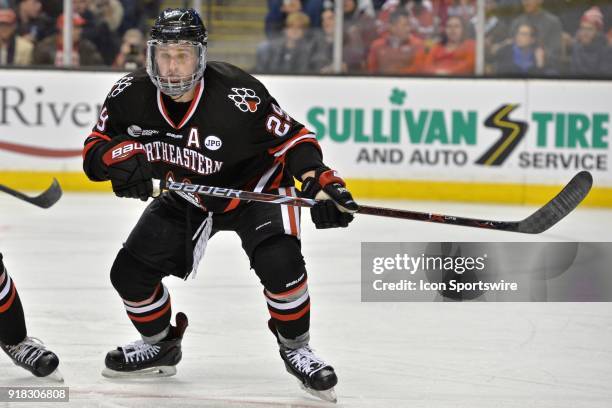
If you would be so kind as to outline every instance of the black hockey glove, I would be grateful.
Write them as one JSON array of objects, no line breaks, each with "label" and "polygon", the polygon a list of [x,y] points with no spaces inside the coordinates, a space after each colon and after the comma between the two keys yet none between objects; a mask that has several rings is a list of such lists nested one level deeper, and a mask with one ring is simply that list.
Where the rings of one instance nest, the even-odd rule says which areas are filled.
[{"label": "black hockey glove", "polygon": [[316,168],[314,177],[308,177],[303,181],[301,197],[313,198],[321,201],[311,208],[311,218],[317,229],[341,227],[346,227],[354,218],[352,214],[357,211],[359,207],[346,187],[344,180],[337,175],[335,171],[325,167]]},{"label": "black hockey glove", "polygon": [[135,198],[145,201],[152,195],[153,188],[152,181],[153,174],[151,165],[147,159],[144,147],[141,143],[125,138],[120,137],[112,140],[102,158],[103,163],[107,166],[108,177],[112,184],[113,191],[118,197]]}]

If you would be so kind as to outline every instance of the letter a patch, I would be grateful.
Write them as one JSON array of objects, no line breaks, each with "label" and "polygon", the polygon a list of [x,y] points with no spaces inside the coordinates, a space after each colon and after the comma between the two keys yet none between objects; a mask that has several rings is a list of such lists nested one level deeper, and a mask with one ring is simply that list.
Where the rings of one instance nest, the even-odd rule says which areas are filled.
[{"label": "letter a patch", "polygon": [[192,127],[189,134],[187,145],[187,147],[200,149],[200,142],[198,129],[194,127]]}]

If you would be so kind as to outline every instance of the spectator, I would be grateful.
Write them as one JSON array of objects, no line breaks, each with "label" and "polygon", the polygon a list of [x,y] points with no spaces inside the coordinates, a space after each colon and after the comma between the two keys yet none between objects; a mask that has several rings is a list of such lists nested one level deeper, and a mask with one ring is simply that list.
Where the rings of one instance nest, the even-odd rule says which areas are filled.
[{"label": "spectator", "polygon": [[[72,35],[73,39],[72,52],[72,66],[98,66],[104,63],[94,44],[84,38],[81,38],[82,29],[86,22],[80,15],[74,13],[73,18],[73,30]],[[46,65],[63,66],[63,34],[64,16],[62,13],[57,20],[57,25],[58,33],[48,37],[41,42],[35,47],[34,52],[33,63],[37,65]]]},{"label": "spectator", "polygon": [[162,0],[120,0],[123,10],[123,18],[121,24],[117,30],[118,35],[124,35],[126,31],[133,28],[138,28],[142,33],[149,32],[149,20],[154,19],[159,15]]},{"label": "spectator", "polygon": [[343,17],[345,44],[345,60],[349,72],[364,72],[366,68],[365,62],[368,56],[369,47],[378,36],[376,22],[375,18],[370,15],[368,3],[357,2],[357,0],[343,0],[344,19]]},{"label": "spectator", "polygon": [[302,0],[268,0],[268,13],[265,19],[265,31],[268,38],[273,39],[282,36],[283,30],[285,27],[285,22],[288,15],[297,12],[302,12]]},{"label": "spectator", "polygon": [[519,25],[515,34],[513,43],[503,46],[497,53],[495,59],[495,74],[518,75],[525,76],[542,74],[545,63],[545,58],[543,49],[536,44],[536,29],[528,24]]},{"label": "spectator", "polygon": [[451,1],[447,1],[448,4],[446,10],[446,14],[447,18],[452,17],[459,17],[465,21],[469,21],[476,16],[477,10],[476,0],[453,0]]},{"label": "spectator", "polygon": [[400,75],[420,72],[424,57],[424,52],[423,41],[411,33],[410,17],[405,11],[400,9],[390,16],[389,21],[389,30],[388,35],[382,36],[373,42],[369,52],[367,69],[369,73],[392,74]]},{"label": "spectator", "polygon": [[[321,19],[322,27],[315,37],[315,51],[312,57],[313,66],[316,71],[324,74],[333,72],[333,49],[335,29],[335,14],[332,9],[328,9],[323,11]],[[342,69],[343,73],[347,71],[347,67],[346,63],[343,63]]]},{"label": "spectator", "polygon": [[372,4],[376,12],[379,12],[382,8],[386,0],[372,0]]},{"label": "spectator", "polygon": [[15,12],[10,9],[0,9],[0,66],[13,65],[20,65],[18,66],[30,65],[32,58],[33,44],[28,40],[20,36],[16,35],[17,25],[17,17]]},{"label": "spectator", "polygon": [[[266,17],[265,31],[269,39],[281,35],[286,17],[289,13],[300,11],[306,14],[310,19],[310,28],[321,28],[321,22],[322,12],[327,9],[332,9],[334,0],[268,0],[268,13]],[[375,15],[371,0],[359,0],[359,8],[366,10],[371,16]]]},{"label": "spectator", "polygon": [[19,0],[17,6],[18,26],[17,31],[19,35],[35,43],[48,36],[54,33],[54,29],[51,18],[46,15],[42,10],[42,4],[40,0]]},{"label": "spectator", "polygon": [[[512,40],[507,38],[509,30],[509,25],[505,18],[501,14],[496,0],[486,0],[485,5],[485,16],[486,18],[484,26],[485,30],[485,61],[487,64],[487,71],[491,73],[497,51],[505,45],[512,44]],[[473,25],[475,22],[475,17],[473,20]]]},{"label": "spectator", "polygon": [[[371,0],[356,0],[356,7],[359,12],[364,14],[372,18],[376,18],[376,13],[373,1]],[[344,3],[345,7],[346,7],[346,2]]]},{"label": "spectator", "polygon": [[476,0],[437,0],[437,13],[441,26],[445,27],[447,19],[450,17],[459,17],[466,21],[470,21],[477,15],[477,9]]},{"label": "spectator", "polygon": [[445,33],[441,42],[432,48],[426,59],[425,66],[425,72],[437,75],[470,75],[474,74],[475,64],[475,44],[473,40],[468,38],[467,31],[467,22],[458,16],[448,17],[446,24]]},{"label": "spectator", "polygon": [[54,22],[63,11],[63,0],[45,0],[42,4],[42,8],[43,12],[49,16]]},{"label": "spectator", "polygon": [[321,18],[324,7],[325,0],[306,0],[302,2],[302,11],[309,16],[310,20],[310,28],[320,28],[322,24]]},{"label": "spectator", "polygon": [[136,0],[138,3],[138,9],[143,13],[143,18],[148,19],[154,19],[159,15],[161,7],[162,0]]},{"label": "spectator", "polygon": [[124,35],[127,30],[134,28],[139,28],[143,22],[143,11],[139,9],[139,5],[140,1],[136,0],[120,0],[123,11],[123,16],[120,25],[116,31],[119,35]]},{"label": "spectator", "polygon": [[[315,50],[312,59],[314,70],[322,74],[329,74],[334,72],[333,68],[334,52],[334,38],[336,23],[336,18],[333,9],[326,9],[321,15],[321,29],[314,38],[314,46]],[[341,68],[342,72],[347,72],[349,68],[346,62],[349,54],[352,48],[348,45],[348,38],[344,35],[344,46],[342,49],[342,63]],[[358,70],[362,70],[361,64]]]},{"label": "spectator", "polygon": [[124,13],[122,3],[118,0],[94,0],[92,10],[97,19],[107,25],[111,32],[116,33],[123,19]]},{"label": "spectator", "polygon": [[379,13],[378,20],[382,28],[381,32],[385,32],[389,17],[394,12],[399,9],[405,10],[409,15],[411,19],[411,25],[415,34],[423,39],[433,39],[437,34],[437,20],[434,15],[432,2],[428,0],[387,0]]},{"label": "spectator", "polygon": [[596,5],[600,10],[604,18],[604,27],[601,32],[606,33],[612,26],[612,1],[608,0],[564,0],[561,2],[557,0],[547,0],[543,3],[545,8],[560,18],[564,34],[568,34],[571,38],[578,31],[583,14],[589,9]]},{"label": "spectator", "polygon": [[604,26],[603,14],[599,8],[595,6],[586,11],[582,16],[572,51],[571,59],[570,72],[575,75],[586,76],[612,76],[612,48],[609,46],[605,37],[602,33]]},{"label": "spectator", "polygon": [[267,42],[258,48],[256,57],[257,61],[256,68],[257,72],[274,73],[305,73],[312,72],[311,57],[314,52],[313,42],[305,35],[309,27],[309,17],[305,14],[301,12],[293,12],[287,16],[284,36]]},{"label": "spectator", "polygon": [[549,73],[553,73],[557,72],[561,57],[561,44],[562,28],[559,18],[543,9],[542,8],[542,0],[522,0],[524,14],[519,16],[512,22],[511,29],[512,34],[516,32],[519,25],[526,24],[537,28],[537,45],[543,47],[545,54],[546,66],[545,71]]},{"label": "spectator", "polygon": [[122,13],[121,5],[117,0],[72,0],[75,13],[80,15],[86,22],[82,29],[82,37],[95,45],[99,53],[102,57],[105,65],[111,65],[119,51],[120,43],[120,39],[118,33],[114,31],[113,27],[116,28],[120,24],[120,20],[117,16]]},{"label": "spectator", "polygon": [[146,62],[145,45],[146,47],[144,36],[138,29],[130,29],[124,34],[120,51],[115,60],[113,67],[131,71],[144,67]]}]

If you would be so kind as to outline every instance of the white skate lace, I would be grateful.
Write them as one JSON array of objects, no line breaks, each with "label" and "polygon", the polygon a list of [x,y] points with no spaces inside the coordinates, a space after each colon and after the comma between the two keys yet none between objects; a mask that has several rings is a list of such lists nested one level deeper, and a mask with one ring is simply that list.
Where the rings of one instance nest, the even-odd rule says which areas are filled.
[{"label": "white skate lace", "polygon": [[144,361],[152,358],[156,356],[159,352],[161,348],[160,346],[148,344],[141,340],[128,344],[122,347],[122,351],[123,351],[126,362],[133,362]]},{"label": "white skate lace", "polygon": [[26,337],[23,341],[15,345],[7,347],[9,352],[13,357],[16,360],[27,365],[33,366],[40,357],[45,353],[46,349],[44,345],[40,339],[33,337]]},{"label": "white skate lace", "polygon": [[309,346],[305,346],[294,350],[289,350],[285,351],[285,353],[292,365],[300,371],[308,375],[310,375],[320,370],[326,366],[326,363],[321,359],[314,355],[313,350]]}]

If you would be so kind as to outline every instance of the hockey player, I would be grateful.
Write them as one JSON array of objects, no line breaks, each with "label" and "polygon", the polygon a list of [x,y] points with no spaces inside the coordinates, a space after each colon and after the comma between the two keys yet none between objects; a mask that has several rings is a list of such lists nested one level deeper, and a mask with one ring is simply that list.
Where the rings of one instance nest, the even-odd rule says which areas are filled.
[{"label": "hockey player", "polygon": [[[129,74],[117,82],[108,95],[97,123],[84,145],[84,172],[94,181],[110,180],[116,196],[147,200],[152,194],[152,178],[296,196],[293,177],[302,179],[302,196],[323,200],[310,211],[317,228],[346,227],[358,208],[340,177],[323,164],[321,151],[314,134],[286,113],[258,80],[234,66],[220,62],[206,62],[207,32],[199,15],[192,9],[166,9],[155,21],[147,47],[147,68]],[[236,231],[252,267],[262,282],[270,316],[269,327],[276,338],[287,370],[297,377],[306,390],[324,399],[335,401],[334,387],[338,381],[334,369],[315,354],[309,346],[309,297],[306,271],[300,247],[300,215],[297,207],[206,197],[173,192],[162,194],[149,204],[118,254],[111,269],[111,281],[122,299],[129,318],[143,338],[111,351],[106,355],[104,375],[110,377],[144,375],[173,375],[181,358],[181,340],[187,325],[187,316],[178,312],[175,326],[170,325],[171,305],[168,290],[161,280],[168,275],[184,278],[195,273],[209,237],[219,231]]]},{"label": "hockey player", "polygon": [[12,360],[15,364],[26,369],[38,377],[48,377],[63,382],[63,378],[57,369],[59,362],[57,355],[47,349],[39,339],[28,337],[26,327],[23,308],[15,285],[4,266],[2,254],[0,254],[0,347]]}]

